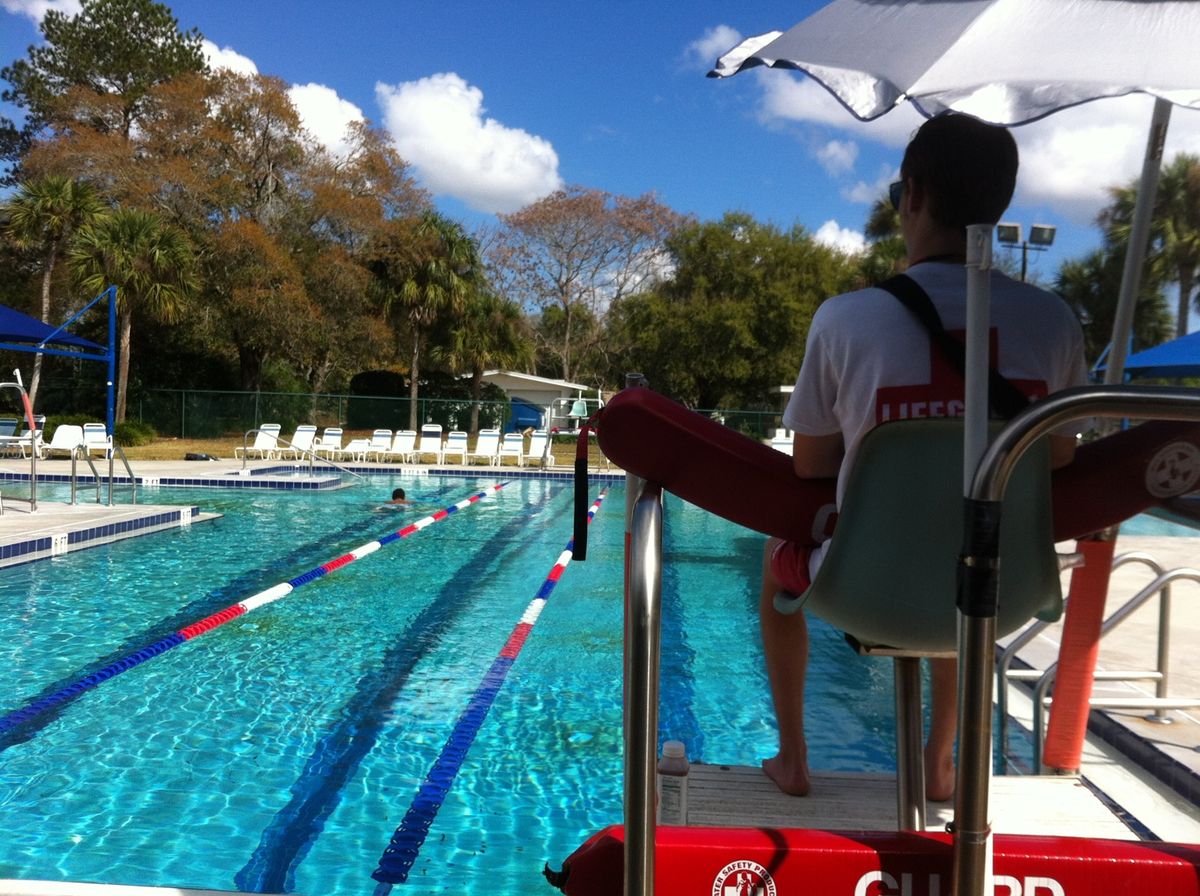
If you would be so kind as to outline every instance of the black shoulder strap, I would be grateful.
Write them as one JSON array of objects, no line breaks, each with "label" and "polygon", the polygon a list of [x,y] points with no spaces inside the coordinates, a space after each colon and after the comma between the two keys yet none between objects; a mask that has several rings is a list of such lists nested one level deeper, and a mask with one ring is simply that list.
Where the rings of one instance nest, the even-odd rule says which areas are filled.
[{"label": "black shoulder strap", "polygon": [[[947,333],[934,305],[925,290],[914,280],[905,274],[899,274],[880,283],[877,287],[892,294],[921,321],[940,350],[961,375],[965,375],[965,347]],[[989,365],[989,404],[1005,418],[1010,418],[1029,404],[1029,399],[1014,384]]]}]

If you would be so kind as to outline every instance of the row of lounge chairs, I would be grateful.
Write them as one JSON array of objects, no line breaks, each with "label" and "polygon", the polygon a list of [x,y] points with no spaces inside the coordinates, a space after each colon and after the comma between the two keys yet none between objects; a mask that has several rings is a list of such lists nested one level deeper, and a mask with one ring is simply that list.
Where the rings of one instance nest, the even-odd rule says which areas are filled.
[{"label": "row of lounge chairs", "polygon": [[43,459],[64,455],[71,458],[87,456],[97,453],[106,458],[112,456],[113,442],[104,423],[60,424],[55,430],[52,438],[48,444],[43,439],[45,420],[44,415],[36,415],[34,419],[34,430],[27,429],[18,436],[16,432],[19,422],[17,418],[0,418],[0,454],[27,458],[34,454]]},{"label": "row of lounge chairs", "polygon": [[280,438],[280,424],[264,424],[256,429],[256,438],[252,445],[235,448],[235,457],[274,459],[328,458],[334,461],[424,463],[445,464],[455,460],[466,466],[481,461],[488,465],[501,466],[511,462],[520,467],[528,462],[543,466],[555,464],[555,458],[550,452],[550,437],[546,431],[533,431],[527,448],[523,433],[501,434],[498,429],[481,429],[477,435],[474,447],[469,446],[469,434],[463,431],[451,430],[444,438],[441,424],[425,424],[420,431],[376,429],[370,438],[356,438],[343,445],[343,428],[327,427],[318,435],[314,425],[299,425],[290,439]]}]

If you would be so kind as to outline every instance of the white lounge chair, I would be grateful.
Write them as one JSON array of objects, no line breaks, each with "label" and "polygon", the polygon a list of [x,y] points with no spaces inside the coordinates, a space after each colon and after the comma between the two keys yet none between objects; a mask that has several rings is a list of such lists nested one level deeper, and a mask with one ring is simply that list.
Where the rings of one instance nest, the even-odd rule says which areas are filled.
[{"label": "white lounge chair", "polygon": [[342,427],[326,427],[320,436],[314,439],[312,447],[314,452],[319,456],[334,458],[342,450],[343,431]]},{"label": "white lounge chair", "polygon": [[474,463],[475,459],[482,458],[488,466],[497,465],[497,457],[499,453],[500,435],[499,429],[481,429],[477,436],[475,449],[468,454],[465,462],[469,464]]},{"label": "white lounge chair", "polygon": [[789,455],[793,454],[794,439],[784,431],[777,431],[771,440],[770,445],[773,448]]},{"label": "white lounge chair", "polygon": [[86,423],[82,425],[84,453],[89,456],[94,453],[99,453],[106,458],[111,456],[113,448],[112,436],[108,434],[105,424],[101,423]]},{"label": "white lounge chair", "polygon": [[366,460],[367,454],[371,449],[371,440],[366,438],[353,439],[344,447],[340,449],[337,454],[338,459],[347,460],[352,460],[361,462]]},{"label": "white lounge chair", "polygon": [[290,440],[290,444],[281,446],[279,452],[280,457],[304,458],[308,456],[313,447],[317,429],[315,425],[304,424],[298,425]]},{"label": "white lounge chair", "polygon": [[370,440],[370,444],[367,450],[368,457],[382,461],[386,453],[391,449],[393,440],[393,434],[392,430],[379,428],[374,430]]},{"label": "white lounge chair", "polygon": [[524,436],[518,432],[504,433],[500,449],[497,458],[497,466],[503,466],[506,458],[513,458],[517,466],[523,466],[524,458]]},{"label": "white lounge chair", "polygon": [[253,444],[247,447],[243,446],[234,447],[235,458],[241,457],[244,453],[246,457],[256,456],[265,459],[273,458],[278,448],[278,438],[281,428],[280,424],[266,423],[258,427]]},{"label": "white lounge chair", "polygon": [[[43,433],[45,422],[45,415],[35,415],[33,419],[34,427],[32,432],[27,429],[19,435],[9,435],[0,437],[0,453],[7,455],[19,455],[23,458],[29,457],[31,452],[36,451],[39,457],[43,456],[44,450]],[[14,432],[18,422],[14,421]]]},{"label": "white lounge chair", "polygon": [[434,423],[427,423],[422,426],[418,444],[413,454],[414,462],[421,462],[425,456],[432,455],[435,459],[435,463],[442,463],[442,425]]},{"label": "white lounge chair", "polygon": [[71,458],[79,457],[84,440],[83,428],[79,425],[69,424],[62,424],[57,427],[50,442],[45,448],[44,453],[46,457],[52,457],[57,453],[64,453]]},{"label": "white lounge chair", "polygon": [[446,441],[442,449],[442,463],[448,463],[451,456],[456,456],[462,464],[466,465],[468,450],[468,434],[464,431],[449,431]]},{"label": "white lounge chair", "polygon": [[545,467],[557,463],[554,457],[550,452],[551,444],[549,434],[543,430],[536,430],[531,434],[529,448],[523,457],[539,466]]},{"label": "white lounge chair", "polygon": [[401,463],[409,463],[413,461],[417,435],[414,430],[400,430],[395,433],[391,447],[385,454],[383,459],[399,461]]}]

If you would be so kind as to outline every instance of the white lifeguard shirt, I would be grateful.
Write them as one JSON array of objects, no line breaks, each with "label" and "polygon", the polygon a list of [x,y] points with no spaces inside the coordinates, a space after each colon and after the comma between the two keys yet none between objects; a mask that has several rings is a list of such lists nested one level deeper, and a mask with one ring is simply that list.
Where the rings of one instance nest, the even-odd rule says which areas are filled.
[{"label": "white lifeguard shirt", "polygon": [[[894,295],[875,287],[827,299],[815,312],[799,377],[783,416],[784,425],[798,433],[817,437],[841,432],[846,452],[838,476],[837,499],[841,504],[847,471],[852,468],[861,439],[876,425],[893,419],[962,416],[963,383],[961,376],[934,346],[923,324]],[[1082,331],[1077,318],[1060,297],[992,270],[991,275],[990,334],[993,358],[1000,372],[1033,399],[1086,381]],[[947,331],[961,339],[966,323],[966,270],[961,264],[928,262],[913,266],[906,273],[927,291]]]}]

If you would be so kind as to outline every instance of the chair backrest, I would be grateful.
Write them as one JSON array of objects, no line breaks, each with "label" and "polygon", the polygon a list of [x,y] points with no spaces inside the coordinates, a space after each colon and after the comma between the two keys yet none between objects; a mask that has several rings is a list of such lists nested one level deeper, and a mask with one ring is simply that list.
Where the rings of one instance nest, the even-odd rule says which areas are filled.
[{"label": "chair backrest", "polygon": [[311,447],[315,438],[317,429],[315,425],[306,425],[298,425],[290,441],[292,446],[298,449],[305,450]]},{"label": "chair backrest", "polygon": [[527,454],[531,457],[541,458],[545,455],[547,450],[548,434],[546,431],[536,430],[531,434],[529,448]]},{"label": "chair backrest", "polygon": [[[963,533],[962,468],[962,422],[953,418],[890,422],[871,431],[862,442],[856,464],[849,477],[835,533],[804,600],[806,609],[868,645],[883,645],[915,651],[954,650],[957,635],[956,574]],[[1001,516],[1001,568],[997,638],[1018,629],[1034,617],[1055,620],[1062,611],[1061,587],[1051,519],[1049,449],[1044,440],[1023,456],[1006,489]]]},{"label": "chair backrest", "polygon": [[420,445],[423,451],[437,452],[441,450],[442,430],[442,426],[438,424],[427,423],[422,426],[420,433]]},{"label": "chair backrest", "polygon": [[48,448],[56,450],[70,450],[76,448],[84,443],[84,435],[82,426],[71,424],[61,424],[56,428]]},{"label": "chair backrest", "polygon": [[326,427],[323,431],[320,441],[321,446],[327,446],[341,447],[343,436],[343,429],[340,427]]},{"label": "chair backrest", "polygon": [[466,450],[468,446],[468,433],[464,431],[450,431],[447,435],[445,447],[457,450]]},{"label": "chair backrest", "polygon": [[412,430],[402,430],[396,432],[392,447],[393,451],[406,453],[410,452],[414,449],[417,437],[417,433]]},{"label": "chair backrest", "polygon": [[17,418],[0,418],[0,437],[7,436],[15,435],[18,424]]},{"label": "chair backrest", "polygon": [[393,430],[380,428],[374,430],[370,441],[371,447],[376,448],[388,449],[392,446]]},{"label": "chair backrest", "polygon": [[499,451],[500,433],[498,429],[481,429],[478,433],[476,442],[476,446],[473,453],[477,455],[488,456],[493,456]]},{"label": "chair backrest", "polygon": [[259,427],[252,447],[256,449],[273,449],[277,447],[279,434],[282,426],[278,424],[264,423]]},{"label": "chair backrest", "polygon": [[524,451],[524,438],[522,434],[518,432],[504,433],[500,453],[506,455],[521,455]]},{"label": "chair backrest", "polygon": [[98,423],[84,423],[82,429],[83,443],[86,445],[107,445],[109,440],[105,424],[96,422]]}]

